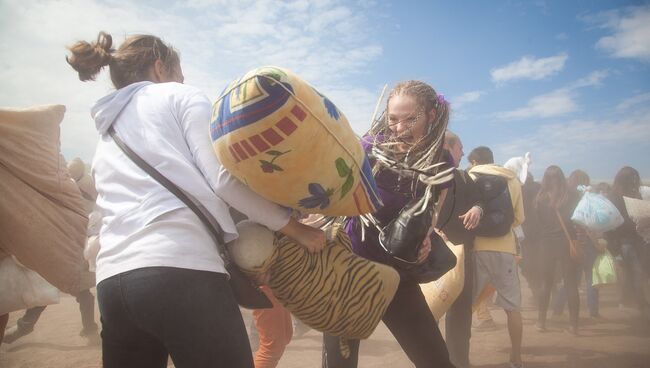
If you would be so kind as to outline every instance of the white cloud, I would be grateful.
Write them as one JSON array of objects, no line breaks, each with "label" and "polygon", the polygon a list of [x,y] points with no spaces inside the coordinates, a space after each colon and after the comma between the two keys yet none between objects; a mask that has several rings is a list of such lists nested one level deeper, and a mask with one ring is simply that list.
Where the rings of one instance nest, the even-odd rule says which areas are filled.
[{"label": "white cloud", "polygon": [[605,70],[599,70],[591,73],[586,77],[580,79],[573,83],[568,87],[571,89],[575,89],[584,87],[599,86],[602,84],[602,80],[606,78],[609,74],[609,72]]},{"label": "white cloud", "polygon": [[617,110],[626,110],[634,106],[641,104],[650,104],[650,92],[645,93],[639,94],[624,100],[617,105]]},{"label": "white cloud", "polygon": [[492,69],[490,73],[493,81],[497,83],[518,79],[522,79],[539,80],[558,73],[563,69],[568,56],[565,52],[557,55],[545,58],[536,59],[531,56],[525,56],[502,67]]},{"label": "white cloud", "polygon": [[596,47],[608,53],[612,56],[618,58],[627,58],[638,59],[646,62],[650,61],[650,6],[628,8],[618,12],[610,12],[599,18],[604,19],[601,23],[601,27],[611,30],[613,33],[598,40]]},{"label": "white cloud", "polygon": [[[565,122],[556,122],[539,126],[533,133],[522,136],[511,142],[494,145],[495,155],[502,158],[520,156],[525,152],[531,152],[533,164],[532,169],[537,179],[540,180],[544,169],[550,165],[562,163],[562,167],[566,175],[571,170],[578,168],[594,173],[600,173],[602,179],[612,175],[620,168],[621,160],[617,155],[621,152],[621,147],[628,146],[645,147],[649,148],[650,136],[650,114],[647,110],[636,112],[615,120],[576,120]],[[635,158],[631,157],[627,158],[622,157],[624,162]],[[636,167],[645,172],[648,167]]]},{"label": "white cloud", "polygon": [[354,4],[336,0],[329,1],[211,0],[180,1],[163,7],[154,2],[142,2],[86,0],[52,1],[25,0],[18,3],[2,1],[0,7],[0,54],[5,56],[0,61],[0,78],[4,84],[0,91],[0,101],[7,106],[24,106],[47,103],[61,103],[68,107],[62,127],[62,149],[67,158],[78,156],[88,160],[92,157],[97,136],[89,112],[90,106],[112,88],[105,70],[95,83],[80,83],[74,71],[65,63],[66,47],[77,40],[93,41],[101,29],[113,35],[114,45],[118,46],[128,34],[149,33],[158,35],[179,49],[186,82],[204,90],[214,100],[227,83],[251,69],[263,65],[278,65],[292,70],[330,97],[348,117],[357,131],[366,129],[378,92],[367,90],[351,81],[353,77],[367,72],[368,65],[382,54],[382,47],[372,36],[373,23],[367,18],[371,10],[368,3],[361,4],[364,11],[359,11]]},{"label": "white cloud", "polygon": [[497,113],[496,118],[502,120],[519,120],[531,118],[549,118],[561,116],[574,112],[578,110],[578,105],[576,101],[577,95],[576,90],[587,87],[600,86],[602,82],[608,75],[607,71],[600,70],[590,73],[589,75],[574,82],[565,87],[557,89],[551,92],[531,98],[524,107],[509,111]]},{"label": "white cloud", "polygon": [[451,105],[453,109],[459,109],[466,104],[478,101],[486,92],[476,90],[474,91],[466,92],[462,94],[451,99]]},{"label": "white cloud", "polygon": [[498,113],[497,118],[504,120],[510,120],[525,119],[534,117],[549,118],[564,115],[575,111],[577,107],[574,94],[568,89],[559,89],[550,93],[534,97],[530,99],[525,107],[520,108],[510,111]]}]

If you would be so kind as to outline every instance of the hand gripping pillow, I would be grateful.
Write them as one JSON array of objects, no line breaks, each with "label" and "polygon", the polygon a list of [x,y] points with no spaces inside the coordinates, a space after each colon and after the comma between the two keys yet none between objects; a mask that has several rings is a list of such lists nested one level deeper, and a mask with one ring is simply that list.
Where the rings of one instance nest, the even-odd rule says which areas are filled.
[{"label": "hand gripping pillow", "polygon": [[[246,272],[253,275],[271,271],[269,285],[277,299],[295,316],[312,328],[341,338],[341,351],[344,357],[350,353],[345,339],[364,339],[370,336],[383,316],[396,291],[399,281],[399,274],[391,267],[364,259],[352,253],[349,239],[343,230],[337,231],[322,252],[310,253],[303,247],[294,243],[285,237],[273,236],[271,231],[260,225],[244,222],[237,225],[241,237],[228,245],[235,263]],[[274,237],[274,244],[268,240]]]},{"label": "hand gripping pillow", "polygon": [[226,169],[260,195],[276,203],[298,210],[303,213],[318,213],[333,216],[351,216],[375,212],[381,205],[367,157],[345,117],[330,100],[294,74],[287,70],[275,67],[264,67],[251,71],[228,86],[214,105],[210,130],[214,148],[219,159]]}]

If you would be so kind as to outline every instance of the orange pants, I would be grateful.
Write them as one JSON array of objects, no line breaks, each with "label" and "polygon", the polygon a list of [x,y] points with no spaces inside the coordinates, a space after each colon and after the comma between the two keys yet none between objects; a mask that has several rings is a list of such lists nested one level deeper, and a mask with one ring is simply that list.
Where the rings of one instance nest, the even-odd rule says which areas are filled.
[{"label": "orange pants", "polygon": [[291,340],[293,332],[292,320],[289,311],[282,306],[273,295],[268,286],[262,286],[261,289],[267,296],[273,304],[273,308],[253,310],[252,316],[259,335],[259,347],[254,357],[254,362],[255,368],[275,368],[277,365],[286,347]]}]

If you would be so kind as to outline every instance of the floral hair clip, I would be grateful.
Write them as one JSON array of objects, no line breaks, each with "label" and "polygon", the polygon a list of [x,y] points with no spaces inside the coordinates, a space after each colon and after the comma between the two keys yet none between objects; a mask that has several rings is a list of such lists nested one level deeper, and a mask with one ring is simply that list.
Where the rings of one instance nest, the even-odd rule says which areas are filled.
[{"label": "floral hair clip", "polygon": [[445,104],[446,101],[443,94],[437,94],[437,101],[439,105],[441,105]]}]

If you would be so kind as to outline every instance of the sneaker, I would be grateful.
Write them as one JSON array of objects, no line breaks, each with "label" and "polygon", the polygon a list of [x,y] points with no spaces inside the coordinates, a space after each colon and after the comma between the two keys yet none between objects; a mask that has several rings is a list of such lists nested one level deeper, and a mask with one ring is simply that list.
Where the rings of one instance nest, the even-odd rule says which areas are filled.
[{"label": "sneaker", "polygon": [[5,335],[2,342],[10,344],[22,337],[29,334],[33,331],[33,327],[28,327],[17,325],[6,330]]},{"label": "sneaker", "polygon": [[496,324],[492,319],[487,319],[489,320],[482,320],[477,322],[475,326],[473,326],[473,330],[478,331],[492,331],[497,329],[497,325]]},{"label": "sneaker", "polygon": [[509,362],[509,368],[522,368],[524,367],[523,362],[516,363],[512,362]]}]

